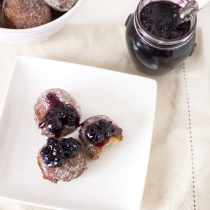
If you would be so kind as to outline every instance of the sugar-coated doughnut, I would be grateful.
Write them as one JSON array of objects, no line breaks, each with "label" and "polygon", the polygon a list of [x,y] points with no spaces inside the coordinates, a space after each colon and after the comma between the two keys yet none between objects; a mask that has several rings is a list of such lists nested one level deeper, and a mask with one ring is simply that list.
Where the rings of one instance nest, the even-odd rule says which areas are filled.
[{"label": "sugar-coated doughnut", "polygon": [[70,93],[69,93],[64,90],[57,88],[49,89],[42,93],[38,99],[34,107],[35,115],[35,120],[41,130],[42,135],[49,137],[53,137],[60,140],[65,136],[75,131],[79,125],[81,117],[81,111],[80,107]]},{"label": "sugar-coated doughnut", "polygon": [[118,143],[123,139],[122,130],[115,122],[108,117],[106,116],[101,115],[97,115],[89,118],[85,121],[83,126],[81,127],[79,132],[79,136],[89,154],[92,159],[97,159],[102,152],[104,146],[117,144]]},{"label": "sugar-coated doughnut", "polygon": [[7,24],[8,24],[10,28],[21,29],[30,28],[42,25],[47,23],[51,21],[51,11],[49,6],[42,0],[4,0],[3,3],[3,11],[6,18]]},{"label": "sugar-coated doughnut", "polygon": [[87,169],[86,164],[84,152],[81,149],[81,144],[77,140],[72,138],[64,139],[61,141],[59,141],[53,138],[49,138],[46,145],[39,151],[37,159],[38,163],[43,175],[43,178],[48,180],[54,183],[56,183],[59,181],[64,181],[68,182],[75,178],[79,177],[83,172]]},{"label": "sugar-coated doughnut", "polygon": [[51,7],[56,10],[63,12],[70,10],[77,2],[79,0],[45,0],[46,3]]}]

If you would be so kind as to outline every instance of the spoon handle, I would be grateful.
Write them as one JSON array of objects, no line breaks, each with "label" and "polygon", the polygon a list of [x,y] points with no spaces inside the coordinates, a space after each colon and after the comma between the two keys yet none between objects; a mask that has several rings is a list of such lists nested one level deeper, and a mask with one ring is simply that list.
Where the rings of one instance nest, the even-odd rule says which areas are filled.
[{"label": "spoon handle", "polygon": [[[179,10],[179,16],[181,20],[186,21],[190,20],[191,17],[195,14],[202,8],[201,5],[203,5],[204,6],[209,0],[191,0],[191,1],[188,2],[184,7]],[[199,3],[202,2],[201,4],[198,4],[198,1],[199,1]],[[205,1],[205,4],[204,3]]]}]

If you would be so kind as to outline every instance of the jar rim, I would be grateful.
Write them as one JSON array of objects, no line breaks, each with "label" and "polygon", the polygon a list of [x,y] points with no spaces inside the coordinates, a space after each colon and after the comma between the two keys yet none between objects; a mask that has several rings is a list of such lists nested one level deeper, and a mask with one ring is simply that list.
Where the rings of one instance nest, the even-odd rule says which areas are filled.
[{"label": "jar rim", "polygon": [[[149,33],[144,29],[142,24],[139,18],[140,17],[140,13],[143,8],[150,3],[151,3],[151,1],[149,0],[141,0],[138,5],[136,10],[134,13],[134,26],[138,34],[138,35],[142,36],[147,40],[155,44],[166,46],[172,46],[177,45],[175,46],[179,47],[185,43],[190,40],[190,38],[194,35],[197,23],[197,16],[196,14],[190,19],[191,23],[191,27],[189,32],[185,35],[176,39],[172,39],[168,40],[167,39],[163,39],[156,37]],[[179,6],[183,7],[188,1],[185,0],[180,3],[179,2]],[[162,0],[153,0],[152,2],[158,2],[161,1],[162,3]],[[173,2],[173,0],[169,1],[167,2]],[[146,5],[145,3],[146,1]]]}]

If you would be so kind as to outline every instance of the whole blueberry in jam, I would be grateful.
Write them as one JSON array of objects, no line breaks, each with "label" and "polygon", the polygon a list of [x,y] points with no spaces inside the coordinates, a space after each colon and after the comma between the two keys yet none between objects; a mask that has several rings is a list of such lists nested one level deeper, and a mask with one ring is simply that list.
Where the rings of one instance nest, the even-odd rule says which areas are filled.
[{"label": "whole blueberry in jam", "polygon": [[64,139],[61,141],[59,141],[53,138],[49,138],[47,141],[47,145],[41,149],[40,154],[43,158],[43,162],[45,163],[50,167],[54,168],[59,167],[64,163],[65,159],[74,157],[75,156],[79,153],[81,149],[81,145],[80,142],[75,139],[71,138]]},{"label": "whole blueberry in jam", "polygon": [[69,125],[67,126],[71,126],[75,125],[77,117],[77,114],[75,110],[73,109],[71,109],[67,107],[63,109],[60,114],[61,114],[61,120],[63,123]]},{"label": "whole blueberry in jam", "polygon": [[62,142],[64,150],[64,156],[67,158],[71,157],[76,156],[81,149],[81,143],[78,141],[72,138],[67,138],[69,139],[64,139]]},{"label": "whole blueberry in jam", "polygon": [[86,134],[88,139],[92,142],[97,145],[102,146],[103,142],[107,140],[110,137],[114,135],[116,129],[117,128],[113,126],[111,121],[106,121],[105,119],[101,119],[92,124],[87,127]]},{"label": "whole blueberry in jam", "polygon": [[59,100],[55,94],[49,93],[47,96],[50,106],[48,111],[44,118],[44,120],[43,122],[39,124],[39,126],[41,129],[45,127],[52,133],[55,138],[59,138],[60,136],[64,125],[73,126],[79,127],[79,116],[73,106],[67,105]]}]

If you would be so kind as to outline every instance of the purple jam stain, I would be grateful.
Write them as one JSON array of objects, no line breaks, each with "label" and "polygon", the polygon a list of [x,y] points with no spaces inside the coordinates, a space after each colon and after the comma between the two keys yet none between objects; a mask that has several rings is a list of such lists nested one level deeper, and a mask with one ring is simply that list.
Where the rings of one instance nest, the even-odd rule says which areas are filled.
[{"label": "purple jam stain", "polygon": [[115,126],[113,126],[111,121],[107,121],[103,119],[101,120],[99,120],[92,124],[88,126],[86,131],[86,135],[90,142],[97,146],[98,147],[102,147],[108,143],[110,138],[113,136],[117,137],[118,136],[122,133],[122,129]]},{"label": "purple jam stain", "polygon": [[115,131],[113,135],[115,137],[119,136],[122,132],[122,129],[118,127],[113,126],[115,127]]},{"label": "purple jam stain", "polygon": [[157,38],[164,39],[176,39],[185,36],[190,30],[191,23],[190,21],[184,22],[178,25],[177,23],[180,22],[178,13],[181,7],[171,2],[168,2],[162,1],[160,2],[153,2],[145,6],[142,10],[140,14],[140,21],[144,29],[150,34]]},{"label": "purple jam stain", "polygon": [[84,126],[84,122],[82,123],[80,123],[79,126],[83,127]]},{"label": "purple jam stain", "polygon": [[79,116],[75,108],[67,104],[67,105],[59,100],[59,99],[56,95],[52,93],[48,93],[46,97],[48,101],[49,105],[49,107],[47,113],[44,118],[44,121],[39,124],[39,128],[43,129],[45,127],[52,133],[55,138],[59,138],[63,129],[63,125],[74,126],[78,127],[79,125]]},{"label": "purple jam stain", "polygon": [[65,106],[65,104],[59,100],[59,98],[53,93],[48,93],[46,97],[48,100],[49,105],[50,103],[49,111],[50,111],[54,108],[64,108]]}]

